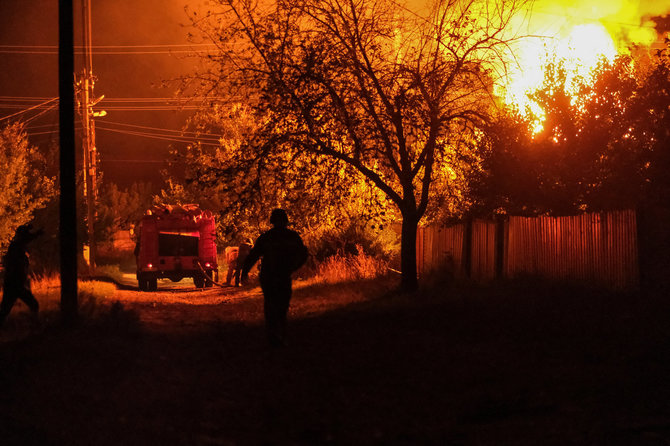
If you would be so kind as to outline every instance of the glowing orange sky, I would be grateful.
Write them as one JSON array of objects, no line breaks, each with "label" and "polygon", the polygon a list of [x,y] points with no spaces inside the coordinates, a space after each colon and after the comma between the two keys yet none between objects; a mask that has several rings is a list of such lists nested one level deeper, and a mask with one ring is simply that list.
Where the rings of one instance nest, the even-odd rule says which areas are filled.
[{"label": "glowing orange sky", "polygon": [[542,64],[553,57],[564,59],[569,67],[577,68],[579,76],[588,76],[589,71],[595,66],[601,57],[612,59],[618,53],[626,51],[632,43],[648,48],[659,39],[651,17],[666,14],[670,8],[669,0],[538,0],[526,15],[517,17],[514,33],[533,36],[522,40],[515,46],[517,61],[511,65],[510,76],[501,88],[507,101],[515,103],[522,107],[529,105],[525,92],[539,86],[543,78]]}]

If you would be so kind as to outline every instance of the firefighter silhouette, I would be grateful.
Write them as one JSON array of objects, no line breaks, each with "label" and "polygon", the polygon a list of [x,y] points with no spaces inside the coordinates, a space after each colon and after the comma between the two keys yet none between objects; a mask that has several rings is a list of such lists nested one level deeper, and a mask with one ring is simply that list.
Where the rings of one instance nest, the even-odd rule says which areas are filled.
[{"label": "firefighter silhouette", "polygon": [[233,279],[235,274],[235,270],[240,268],[238,262],[239,248],[234,246],[229,246],[225,248],[224,254],[227,267],[226,280],[225,282],[227,286],[233,284]]},{"label": "firefighter silhouette", "polygon": [[291,274],[306,262],[308,253],[301,238],[297,232],[287,228],[288,222],[288,217],[284,209],[274,209],[271,214],[270,221],[273,227],[258,238],[245,261],[242,270],[242,282],[246,282],[249,271],[262,256],[259,278],[264,297],[264,312],[268,339],[271,346],[276,347],[285,345],[287,314],[292,292],[292,283]]},{"label": "firefighter silhouette", "polygon": [[238,255],[234,267],[233,275],[234,279],[234,286],[241,286],[241,275],[242,269],[247,258],[253,246],[253,240],[249,239],[245,239],[240,245],[238,249]]},{"label": "firefighter silhouette", "polygon": [[28,224],[20,226],[17,230],[2,261],[4,269],[3,298],[0,307],[0,325],[1,327],[17,299],[20,299],[27,304],[31,311],[36,316],[40,306],[31,291],[29,274],[30,272],[28,251],[26,246],[32,241],[43,233],[42,229],[32,233],[32,226]]}]

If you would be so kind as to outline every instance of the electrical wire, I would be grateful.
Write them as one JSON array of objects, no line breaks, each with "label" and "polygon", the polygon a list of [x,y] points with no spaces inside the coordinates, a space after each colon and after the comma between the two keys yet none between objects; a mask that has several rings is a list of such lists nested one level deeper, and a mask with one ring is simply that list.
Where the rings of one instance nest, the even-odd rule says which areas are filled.
[{"label": "electrical wire", "polygon": [[17,102],[42,102],[46,100],[49,100],[51,98],[45,97],[31,97],[9,96],[0,96],[0,101]]},{"label": "electrical wire", "polygon": [[182,138],[171,135],[164,135],[153,133],[135,131],[115,129],[99,125],[96,125],[96,129],[111,132],[154,139],[188,144],[198,143],[202,145],[213,146],[219,146],[218,141],[213,139],[186,138]]},{"label": "electrical wire", "polygon": [[99,161],[102,163],[139,163],[162,164],[166,164],[174,161],[164,160],[152,160],[130,159],[111,159],[101,158]]},{"label": "electrical wire", "polygon": [[23,121],[24,125],[32,121],[50,111],[56,109],[57,106],[58,108],[58,104],[55,104],[41,111],[35,115]]},{"label": "electrical wire", "polygon": [[57,130],[38,132],[26,132],[27,136],[31,136],[29,137],[35,136],[49,134],[58,134],[59,132],[59,130],[55,129]]},{"label": "electrical wire", "polygon": [[30,107],[30,105],[28,104],[6,104],[4,105],[0,104],[0,108],[5,109],[17,109],[26,111],[30,111],[26,109],[28,107],[32,109],[46,109],[50,107],[48,106],[44,105],[38,105],[34,107]]},{"label": "electrical wire", "polygon": [[164,106],[116,106],[104,107],[104,111],[196,111],[202,109],[199,107],[194,105],[188,106],[171,106],[168,105]]},{"label": "electrical wire", "polygon": [[104,122],[105,125],[109,125],[109,124],[148,130],[162,131],[172,133],[176,133],[181,135],[188,134],[194,135],[196,137],[208,137],[213,138],[218,140],[220,136],[215,134],[176,130],[160,128],[130,124],[111,121],[105,119]]},{"label": "electrical wire", "polygon": [[53,124],[49,124],[33,125],[25,126],[26,129],[36,129],[48,127],[52,127],[56,125],[55,123],[51,123]]},{"label": "electrical wire", "polygon": [[0,121],[2,121],[13,117],[41,107],[43,107],[47,104],[51,102],[56,101],[60,98],[56,97],[46,101],[16,113],[11,114],[0,118]]},{"label": "electrical wire", "polygon": [[[97,51],[93,52],[93,56],[106,55],[162,55],[185,54],[191,54],[194,56],[203,54],[204,52],[200,50],[156,50],[152,51],[146,50],[141,51]],[[0,54],[22,54],[45,55],[59,55],[58,51],[42,50],[12,50],[0,49]],[[74,51],[74,55],[86,55],[87,53],[83,51]],[[209,51],[208,54],[216,54],[218,51]]]},{"label": "electrical wire", "polygon": [[[186,47],[209,46],[216,46],[216,44],[205,43],[201,44],[191,43],[187,43],[183,44],[155,44],[133,45],[93,45],[90,47],[94,49],[99,48],[154,48],[177,47]],[[1,44],[0,48],[35,48],[54,49],[58,49],[58,45],[17,45]],[[84,49],[84,45],[75,45],[74,49]]]},{"label": "electrical wire", "polygon": [[204,96],[198,96],[196,97],[177,98],[173,97],[131,97],[109,98],[105,97],[103,101],[106,103],[109,102],[117,103],[118,102],[162,102],[160,101],[169,102],[188,102],[195,101],[216,100],[218,99],[223,100],[230,99],[222,96],[214,96],[210,97]]},{"label": "electrical wire", "polygon": [[[117,106],[103,107],[107,111],[183,111],[201,110],[201,107],[194,105],[183,106],[175,105],[166,105],[162,106],[158,105],[137,106],[129,105],[127,106]],[[6,105],[0,104],[0,109],[14,110],[18,109],[22,111],[0,118],[0,120],[7,119],[31,110],[41,110],[50,109],[50,107],[41,105],[40,106],[30,107],[27,109],[25,105]]]}]

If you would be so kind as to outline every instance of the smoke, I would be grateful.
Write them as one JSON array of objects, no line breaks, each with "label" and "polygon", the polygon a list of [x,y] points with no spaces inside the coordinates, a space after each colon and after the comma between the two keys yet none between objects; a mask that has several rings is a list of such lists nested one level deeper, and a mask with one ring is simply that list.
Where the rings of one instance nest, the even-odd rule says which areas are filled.
[{"label": "smoke", "polygon": [[530,22],[532,28],[547,28],[547,22],[553,21],[560,25],[559,34],[565,29],[578,25],[593,23],[602,25],[608,32],[612,38],[617,48],[621,51],[632,44],[645,46],[649,46],[660,39],[662,33],[667,30],[667,24],[664,28],[657,25],[664,22],[660,17],[666,15],[670,12],[670,5],[667,0],[539,0],[535,4]]}]

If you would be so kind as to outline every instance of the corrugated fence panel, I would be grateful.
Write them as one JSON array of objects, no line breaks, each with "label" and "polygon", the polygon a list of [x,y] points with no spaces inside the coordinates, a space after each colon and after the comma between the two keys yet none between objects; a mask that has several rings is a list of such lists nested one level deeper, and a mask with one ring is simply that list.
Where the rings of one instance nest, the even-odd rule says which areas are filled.
[{"label": "corrugated fence panel", "polygon": [[585,280],[594,281],[610,287],[622,289],[636,287],[639,282],[636,214],[633,210],[565,217],[540,217],[536,218],[510,217],[508,234],[510,238],[506,254],[508,258],[506,272],[509,277],[524,273],[535,274],[554,279]]},{"label": "corrugated fence panel", "polygon": [[435,248],[436,255],[435,259],[436,265],[449,268],[458,276],[463,275],[464,268],[463,261],[463,249],[464,227],[463,223],[449,227],[443,228],[438,231],[436,239]]},{"label": "corrugated fence panel", "polygon": [[481,220],[475,220],[472,227],[471,278],[482,281],[491,280],[495,277],[495,223]]},{"label": "corrugated fence panel", "polygon": [[[639,283],[637,220],[635,210],[626,210],[566,217],[509,217],[503,227],[502,275],[506,277],[513,277],[522,274],[538,275],[553,279],[597,282],[608,287],[620,289],[637,287]],[[466,269],[463,263],[464,223],[447,227],[430,227],[421,229],[417,238],[417,257],[420,273],[447,266],[458,276],[463,275]],[[472,224],[472,234],[470,250],[470,274],[473,279],[485,281],[495,278],[496,227],[494,222],[475,220]]]},{"label": "corrugated fence panel", "polygon": [[457,224],[452,226],[446,227],[433,226],[420,228],[417,237],[417,257],[419,274],[423,274],[431,270],[435,270],[443,268],[447,268],[459,277],[463,274],[463,248],[464,228],[463,224]]}]

